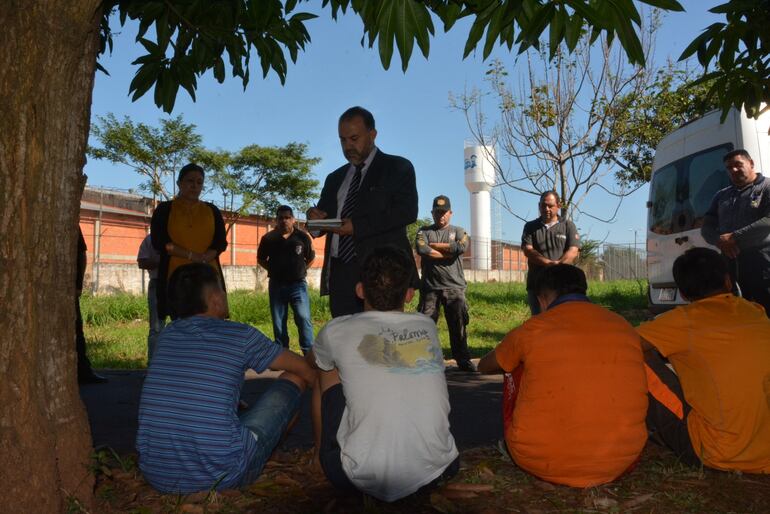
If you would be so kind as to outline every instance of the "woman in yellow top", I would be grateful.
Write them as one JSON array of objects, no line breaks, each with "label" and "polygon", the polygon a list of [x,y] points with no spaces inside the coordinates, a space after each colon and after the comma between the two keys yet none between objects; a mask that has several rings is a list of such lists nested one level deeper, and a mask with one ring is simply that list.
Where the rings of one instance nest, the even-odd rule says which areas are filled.
[{"label": "woman in yellow top", "polygon": [[182,265],[194,262],[209,264],[218,271],[224,289],[224,279],[218,257],[227,247],[226,232],[222,216],[218,208],[212,204],[199,199],[204,183],[204,171],[199,165],[191,163],[184,166],[179,172],[177,182],[179,192],[173,200],[159,203],[154,212],[151,223],[151,234],[153,247],[159,252],[161,256],[158,272],[157,305],[159,317],[164,320],[167,315],[174,316],[166,302],[167,282],[174,270]]}]

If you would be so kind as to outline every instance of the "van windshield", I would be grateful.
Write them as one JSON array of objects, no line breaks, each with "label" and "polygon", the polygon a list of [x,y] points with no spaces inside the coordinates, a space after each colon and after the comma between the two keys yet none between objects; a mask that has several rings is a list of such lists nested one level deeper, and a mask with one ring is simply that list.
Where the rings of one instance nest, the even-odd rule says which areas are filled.
[{"label": "van windshield", "polygon": [[704,213],[708,210],[715,192],[729,185],[729,180],[723,164],[723,156],[734,148],[731,144],[724,144],[688,156],[667,165],[654,172],[651,185],[650,208],[648,223],[651,231],[658,234],[672,234],[702,227]]}]

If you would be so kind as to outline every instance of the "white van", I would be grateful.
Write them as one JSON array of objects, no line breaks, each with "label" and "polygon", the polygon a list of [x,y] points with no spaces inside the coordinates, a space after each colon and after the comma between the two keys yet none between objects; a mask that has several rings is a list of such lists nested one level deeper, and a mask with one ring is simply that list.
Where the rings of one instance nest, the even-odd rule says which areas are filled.
[{"label": "white van", "polygon": [[729,180],[723,164],[723,156],[731,150],[743,148],[752,156],[757,171],[770,177],[770,112],[766,112],[757,120],[747,118],[744,112],[732,109],[723,123],[719,123],[721,111],[713,111],[700,118],[681,127],[660,141],[655,154],[648,202],[647,245],[647,267],[649,287],[649,305],[652,311],[658,313],[684,303],[675,285],[672,270],[674,260],[689,248],[709,246],[699,234],[704,215],[717,191],[729,185]]}]

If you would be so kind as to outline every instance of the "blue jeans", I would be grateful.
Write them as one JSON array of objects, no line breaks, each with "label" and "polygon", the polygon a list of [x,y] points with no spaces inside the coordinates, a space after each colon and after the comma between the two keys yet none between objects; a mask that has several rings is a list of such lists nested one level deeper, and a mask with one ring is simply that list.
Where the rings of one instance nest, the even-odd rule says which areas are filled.
[{"label": "blue jeans", "polygon": [[156,290],[158,286],[158,279],[149,279],[147,295],[148,299],[149,329],[147,341],[148,341],[148,350],[147,359],[148,367],[155,351],[158,337],[160,333],[165,327],[165,320],[161,320],[158,315],[157,306],[157,294]]},{"label": "blue jeans", "polygon": [[241,423],[252,432],[257,443],[257,450],[241,480],[241,486],[249,485],[259,477],[265,464],[278,444],[288,425],[294,416],[298,412],[302,393],[297,385],[288,380],[277,379],[258,399],[252,407],[239,415]]},{"label": "blue jeans", "polygon": [[310,311],[310,303],[307,290],[307,284],[305,280],[283,283],[270,280],[269,285],[269,295],[274,337],[275,341],[285,348],[289,348],[289,336],[287,328],[288,312],[288,306],[291,306],[294,316],[294,320],[298,330],[300,347],[303,353],[307,353],[311,349],[314,337]]}]

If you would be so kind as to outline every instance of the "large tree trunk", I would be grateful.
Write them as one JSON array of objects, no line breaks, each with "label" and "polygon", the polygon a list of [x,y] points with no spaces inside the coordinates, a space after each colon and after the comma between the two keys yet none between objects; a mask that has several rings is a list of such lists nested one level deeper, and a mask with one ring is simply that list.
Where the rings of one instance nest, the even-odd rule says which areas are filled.
[{"label": "large tree trunk", "polygon": [[100,13],[99,0],[3,0],[0,10],[0,222],[0,410],[0,482],[4,491],[1,510],[5,512],[60,512],[77,502],[87,509],[91,505],[94,479],[89,469],[91,439],[86,415],[78,393],[75,360],[75,254],[81,178],[88,132]]}]

